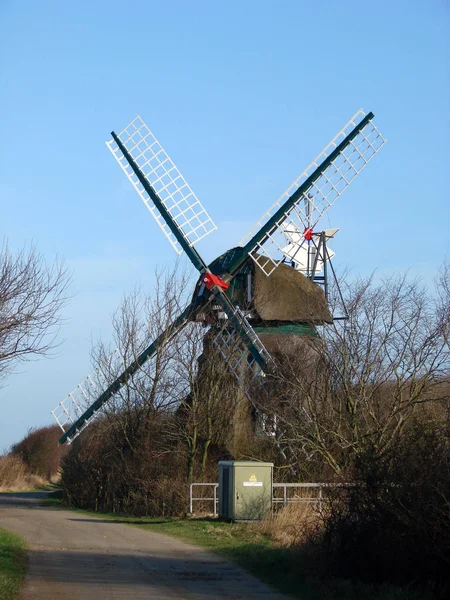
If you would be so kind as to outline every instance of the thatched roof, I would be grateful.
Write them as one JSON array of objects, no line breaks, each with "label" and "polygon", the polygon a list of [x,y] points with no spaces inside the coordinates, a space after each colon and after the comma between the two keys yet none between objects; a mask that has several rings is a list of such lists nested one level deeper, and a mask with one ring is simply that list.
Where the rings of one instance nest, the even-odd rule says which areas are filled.
[{"label": "thatched roof", "polygon": [[[228,294],[233,301],[242,307],[245,302],[247,296],[245,279],[239,279],[239,275],[244,276],[248,273],[252,273],[252,295],[255,310],[263,321],[276,321],[305,322],[318,325],[333,322],[322,288],[287,264],[280,263],[268,278],[247,254],[247,260],[240,266],[239,271],[234,278]],[[214,274],[222,276],[239,257],[244,258],[246,252],[241,246],[229,250],[213,261],[210,265],[211,270]],[[268,260],[260,255],[258,259],[264,263]]]},{"label": "thatched roof", "polygon": [[304,321],[319,324],[332,322],[332,317],[328,308],[324,293],[320,286],[311,282],[308,278],[288,265],[280,263],[270,276],[266,276],[255,264],[254,273],[253,296],[255,309],[263,321]]}]

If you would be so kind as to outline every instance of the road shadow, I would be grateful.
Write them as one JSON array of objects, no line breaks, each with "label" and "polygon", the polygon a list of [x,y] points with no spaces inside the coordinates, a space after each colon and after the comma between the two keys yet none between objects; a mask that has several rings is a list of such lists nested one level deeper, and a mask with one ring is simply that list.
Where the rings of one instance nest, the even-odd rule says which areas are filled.
[{"label": "road shadow", "polygon": [[[36,591],[44,590],[47,581],[54,592],[59,591],[64,594],[65,590],[73,590],[69,598],[80,596],[90,589],[99,590],[95,598],[109,598],[111,593],[122,593],[122,598],[154,598],[179,597],[186,600],[204,598],[228,599],[244,598],[254,600],[267,600],[280,598],[275,591],[241,569],[225,561],[209,557],[203,552],[187,554],[185,550],[157,551],[119,551],[113,549],[102,552],[72,550],[34,549],[29,551],[29,586]],[[41,577],[45,573],[44,581]]]},{"label": "road shadow", "polygon": [[0,493],[0,507],[11,506],[39,506],[42,501],[51,496],[53,492],[47,491],[34,491],[30,492],[4,492]]},{"label": "road shadow", "polygon": [[110,519],[106,518],[105,519],[97,518],[74,518],[76,517],[67,519],[70,521],[87,522],[103,523],[120,524],[147,525],[145,524],[154,525],[160,525],[170,523],[174,521],[170,520],[152,521],[147,523],[141,520],[135,520],[115,518]]}]

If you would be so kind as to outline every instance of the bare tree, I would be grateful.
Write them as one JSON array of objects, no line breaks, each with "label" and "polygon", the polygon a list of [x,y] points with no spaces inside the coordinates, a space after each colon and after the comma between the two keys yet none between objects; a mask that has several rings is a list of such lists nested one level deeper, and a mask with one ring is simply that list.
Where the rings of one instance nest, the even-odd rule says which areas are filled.
[{"label": "bare tree", "polygon": [[[178,347],[173,339],[171,325],[191,299],[190,295],[193,285],[188,276],[180,271],[177,264],[172,271],[156,273],[156,281],[151,295],[146,295],[140,287],[125,297],[112,319],[113,337],[111,346],[100,342],[93,348],[92,355],[96,368],[91,376],[93,387],[85,386],[89,404],[96,400],[99,391],[107,388],[158,338],[162,340],[154,355],[127,378],[120,389],[104,408],[102,415],[89,429],[74,446],[71,456],[65,463],[63,479],[70,493],[83,496],[89,505],[115,511],[150,512],[157,506],[164,511],[184,503],[184,465],[180,465],[177,444],[166,433],[178,405],[188,392],[177,375]],[[76,457],[86,452],[96,465],[90,490],[79,490],[70,477],[84,469]],[[183,329],[177,337],[184,337]],[[180,485],[178,471],[182,472]]]},{"label": "bare tree", "polygon": [[450,263],[446,260],[440,268],[436,281],[437,295],[437,308],[438,316],[442,330],[442,335],[448,349],[450,346]]},{"label": "bare tree", "polygon": [[[232,417],[232,395],[227,393],[227,382],[234,381],[214,351],[205,348],[205,338],[211,344],[207,329],[195,320],[187,322],[173,337],[169,326],[191,299],[192,281],[175,266],[172,272],[158,274],[151,296],[146,296],[140,287],[125,298],[113,318],[113,344],[117,346],[113,352],[106,344],[98,343],[92,353],[97,367],[91,377],[95,379],[92,390],[85,385],[85,392],[104,389],[113,383],[157,337],[166,336],[154,355],[129,377],[108,404],[102,415],[75,444],[64,466],[63,481],[71,497],[83,497],[84,504],[115,511],[130,510],[134,512],[160,510],[178,511],[180,506],[185,507],[186,480],[193,478],[194,472],[205,472],[211,445],[220,445],[226,439],[227,425]],[[90,474],[91,490],[80,490],[74,476],[84,471],[83,460],[76,459],[87,455],[93,460],[95,474]]]},{"label": "bare tree", "polygon": [[[140,451],[144,439],[156,418],[164,430],[167,444],[160,444],[160,452],[172,452],[175,447],[180,460],[186,463],[187,479],[192,480],[196,464],[202,476],[205,472],[211,444],[225,445],[233,412],[233,393],[235,382],[218,353],[206,328],[195,320],[188,323],[176,336],[163,342],[153,358],[142,365],[138,371],[129,378],[105,411],[104,422],[108,436],[114,438],[115,446],[125,465],[129,455]],[[99,343],[94,350],[94,362],[100,366],[100,377],[110,385],[155,338],[163,334],[189,300],[185,293],[194,287],[188,277],[175,268],[171,273],[158,273],[156,279],[156,284],[151,297],[146,297],[139,288],[125,298],[113,318],[114,343],[118,346],[114,352]]]},{"label": "bare tree", "polygon": [[170,428],[171,437],[180,441],[186,457],[188,481],[193,481],[196,463],[199,467],[198,471],[201,477],[205,476],[210,447],[214,444],[222,448],[226,446],[232,436],[232,428],[236,399],[236,384],[233,376],[228,370],[211,337],[211,332],[206,332],[201,326],[193,324],[177,341],[177,359],[176,366],[177,378],[185,383],[186,392],[180,401]]},{"label": "bare tree", "polygon": [[190,299],[186,298],[186,292],[191,286],[187,273],[180,273],[176,266],[170,273],[157,271],[155,285],[151,296],[145,295],[139,287],[123,299],[122,304],[112,317],[114,350],[100,341],[93,349],[93,362],[98,366],[97,375],[101,387],[107,387],[157,338],[162,335],[166,336],[153,357],[142,365],[127,381],[109,403],[105,411],[105,418],[117,439],[118,444],[127,448],[127,452],[137,450],[146,425],[155,414],[170,412],[186,391],[180,389],[180,383],[174,364],[178,359],[176,344],[169,343],[171,334],[169,327]]},{"label": "bare tree", "polygon": [[0,251],[0,381],[13,371],[18,362],[28,360],[37,356],[45,356],[58,345],[56,340],[60,322],[60,313],[68,298],[67,289],[70,278],[66,269],[57,260],[50,266],[46,265],[43,257],[33,246],[25,248],[13,255],[5,242]]},{"label": "bare tree", "polygon": [[410,281],[406,275],[386,278],[377,286],[371,278],[343,285],[349,320],[337,322],[323,330],[321,340],[305,340],[302,348],[289,355],[279,355],[279,369],[272,377],[272,392],[269,412],[277,419],[278,435],[293,452],[294,459],[300,462],[316,455],[337,475],[351,465],[355,458],[370,450],[374,457],[381,457],[392,448],[412,417],[424,404],[448,399],[448,386],[443,385],[449,375],[450,361],[448,342],[449,317],[436,298],[418,280]]}]

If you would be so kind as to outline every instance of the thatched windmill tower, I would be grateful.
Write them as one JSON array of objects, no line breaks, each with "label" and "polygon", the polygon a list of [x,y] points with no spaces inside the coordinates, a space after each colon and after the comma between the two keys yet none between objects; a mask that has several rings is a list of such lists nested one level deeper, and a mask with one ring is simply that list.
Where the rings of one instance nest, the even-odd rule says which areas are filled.
[{"label": "thatched windmill tower", "polygon": [[[226,292],[231,302],[235,305],[239,306],[266,349],[273,356],[282,355],[284,360],[289,360],[289,355],[298,354],[300,348],[304,349],[313,340],[319,341],[318,327],[332,322],[333,318],[330,313],[323,289],[308,277],[288,264],[280,262],[268,278],[250,257],[235,274]],[[247,448],[249,439],[258,427],[254,407],[242,387],[236,379],[232,391],[234,402],[233,424],[227,443],[228,450],[232,456],[239,456]],[[222,359],[211,342],[219,327],[227,327],[227,317],[220,304],[208,304],[195,315],[194,319],[212,327],[205,337],[204,353],[200,361],[207,362],[211,354],[218,360]],[[225,277],[230,264],[239,249],[232,249],[219,257],[209,265],[211,272],[220,277]],[[194,293],[193,302],[206,291],[200,280]],[[199,373],[200,380],[204,375],[200,366]],[[242,368],[245,371],[246,359],[244,356]],[[205,384],[205,391],[209,387]]]}]

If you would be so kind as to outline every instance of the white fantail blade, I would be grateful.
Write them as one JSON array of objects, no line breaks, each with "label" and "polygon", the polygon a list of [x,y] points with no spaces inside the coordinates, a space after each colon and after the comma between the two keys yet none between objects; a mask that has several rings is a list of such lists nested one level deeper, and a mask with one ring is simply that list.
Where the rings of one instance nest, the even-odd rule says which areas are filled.
[{"label": "white fantail blade", "polygon": [[[325,235],[326,240],[333,238],[339,230],[339,228],[332,228],[328,229],[322,230]],[[314,233],[313,236],[315,238],[320,238],[320,234],[323,232],[317,232],[319,233]]]},{"label": "white fantail blade", "polygon": [[[314,263],[317,251],[317,247],[311,245],[290,244],[283,249],[283,253],[288,260],[292,262],[295,269],[303,273],[309,274],[312,270],[312,267]],[[322,272],[324,261],[323,255],[318,257],[315,272],[318,273]],[[336,255],[327,245],[327,255],[326,260],[329,261]]]},{"label": "white fantail blade", "polygon": [[[366,116],[363,110],[359,110],[261,218],[239,244],[245,246],[255,235],[266,227],[272,217],[287,203],[287,208],[268,229],[264,236],[248,250],[253,259],[266,275],[270,275],[282,258],[286,232],[293,236],[297,231],[302,233],[310,227],[313,231],[317,222],[385,143],[385,139],[378,130],[370,118],[356,135],[346,143],[334,157],[331,156],[337,148],[358,126]],[[313,180],[309,182],[308,186],[293,204],[288,202],[292,195],[314,174]],[[324,162],[324,169],[320,168]]]},{"label": "white fantail blade", "polygon": [[[138,115],[117,137],[125,147],[169,213],[188,244],[192,246],[217,228],[212,220],[174,163],[156,138]],[[106,143],[116,160],[151,213],[177,253],[181,254],[182,250],[174,235],[156,207],[113,138]]]},{"label": "white fantail blade", "polygon": [[[304,235],[296,225],[283,223],[281,229],[288,245],[282,248],[283,255],[289,260],[294,263],[294,268],[301,272],[308,273],[314,263],[316,252],[316,248],[319,244],[321,235],[325,234],[325,242],[334,237],[340,228],[331,228],[312,234],[312,238],[315,242],[316,246],[312,245],[307,245]],[[322,271],[324,261],[321,256],[317,261],[316,272],[319,273]],[[327,247],[328,254],[327,261],[336,255],[335,253]]]},{"label": "white fantail blade", "polygon": [[[291,223],[290,224],[284,223],[281,225],[281,229],[287,241],[293,244],[301,244],[305,238],[304,239],[304,234],[300,230],[300,228]],[[339,230],[339,228],[329,228],[331,229],[326,229],[320,232],[313,233],[312,237],[316,240],[320,239],[321,234],[324,233],[326,240],[333,238]]]},{"label": "white fantail blade", "polygon": [[287,241],[291,243],[296,244],[300,243],[304,238],[303,234],[300,230],[300,228],[291,223],[290,224],[286,223],[282,223],[281,229]]},{"label": "white fantail blade", "polygon": [[302,270],[306,269],[308,262],[308,246],[301,246],[297,244],[293,243],[283,248],[283,253],[287,259],[295,263],[295,267],[297,268],[297,264],[300,268],[297,270]]}]

